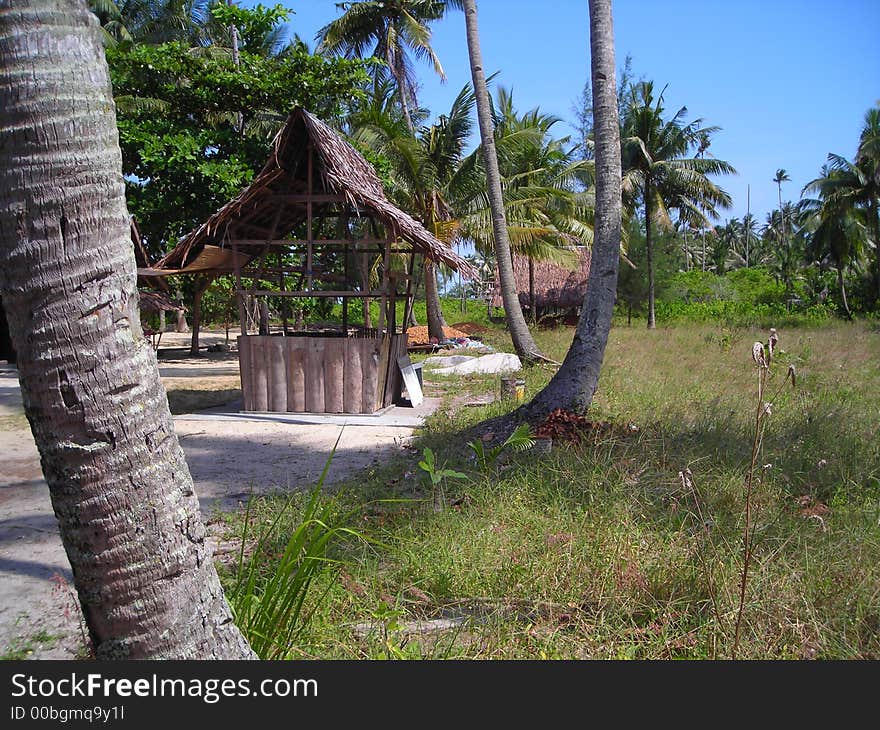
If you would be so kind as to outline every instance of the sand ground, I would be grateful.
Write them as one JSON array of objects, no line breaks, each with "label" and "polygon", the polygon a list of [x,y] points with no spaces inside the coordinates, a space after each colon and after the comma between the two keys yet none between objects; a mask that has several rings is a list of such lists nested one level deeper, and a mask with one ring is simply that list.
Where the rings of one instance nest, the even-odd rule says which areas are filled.
[{"label": "sand ground", "polygon": [[[413,425],[370,425],[304,424],[216,417],[217,410],[232,411],[239,386],[237,360],[234,354],[215,353],[193,360],[175,351],[159,359],[160,372],[169,394],[177,432],[195,482],[204,518],[209,519],[219,510],[239,509],[251,492],[305,489],[315,484],[335,443],[340,438],[326,482],[331,484],[395,454],[413,437]],[[16,370],[0,363],[0,580],[0,655],[36,658],[73,658],[82,647],[78,604],[73,591],[70,566],[62,546],[35,444],[24,416]],[[188,335],[164,334],[161,344],[184,344]],[[222,334],[204,336],[203,345],[223,340]]]}]

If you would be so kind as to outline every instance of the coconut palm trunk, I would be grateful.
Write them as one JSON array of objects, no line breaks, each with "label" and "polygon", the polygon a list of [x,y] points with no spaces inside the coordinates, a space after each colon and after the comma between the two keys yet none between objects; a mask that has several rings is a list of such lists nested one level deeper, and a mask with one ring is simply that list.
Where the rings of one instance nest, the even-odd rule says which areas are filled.
[{"label": "coconut palm trunk", "polygon": [[438,342],[442,342],[446,338],[443,329],[447,325],[442,313],[442,306],[439,294],[436,265],[432,260],[426,258],[424,262],[426,310],[426,314],[429,338],[437,338]]},{"label": "coconut palm trunk", "polygon": [[136,278],[111,90],[97,20],[82,2],[67,0],[14,0],[0,0],[0,205],[0,289],[17,353],[22,395],[88,629],[98,658],[253,658],[252,651],[235,625],[216,574],[188,468],[176,437],[154,354],[140,330]]},{"label": "coconut palm trunk", "polygon": [[651,198],[652,190],[649,180],[646,179],[644,188],[645,206],[645,225],[646,265],[648,277],[648,312],[647,329],[656,329],[655,304],[655,272],[652,227],[651,218],[652,214],[651,205]]},{"label": "coconut palm trunk", "polygon": [[462,0],[465,16],[469,59],[475,95],[482,147],[486,170],[489,203],[491,212],[495,252],[501,293],[507,323],[516,353],[527,362],[544,358],[534,341],[526,323],[519,301],[514,275],[502,196],[501,182],[496,152],[488,91],[480,48],[476,5],[475,0]]},{"label": "coconut palm trunk", "polygon": [[611,0],[589,0],[592,87],[594,96],[594,120],[596,187],[593,249],[587,290],[573,341],[562,365],[550,382],[527,407],[529,420],[534,420],[559,406],[583,412],[589,407],[598,384],[599,375],[610,330],[616,295],[621,233],[621,171],[620,134],[615,77],[615,58]]},{"label": "coconut palm trunk", "polygon": [[838,283],[843,307],[847,319],[852,320],[852,313],[848,303],[845,285],[844,268],[842,265],[837,265],[837,273]]}]

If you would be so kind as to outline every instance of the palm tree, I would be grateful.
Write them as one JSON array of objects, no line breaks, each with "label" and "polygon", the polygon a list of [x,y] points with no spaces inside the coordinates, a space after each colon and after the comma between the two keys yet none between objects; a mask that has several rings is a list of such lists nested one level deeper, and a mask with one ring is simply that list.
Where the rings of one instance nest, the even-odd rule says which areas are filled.
[{"label": "palm tree", "polygon": [[105,42],[112,44],[123,41],[156,44],[172,41],[185,41],[194,46],[204,45],[208,37],[209,13],[210,0],[89,0],[90,9],[97,15],[104,31]]},{"label": "palm tree", "polygon": [[[476,100],[469,83],[459,93],[447,114],[441,116],[433,125],[420,128],[416,134],[411,134],[400,118],[381,105],[373,103],[358,111],[351,121],[351,135],[356,141],[379,152],[393,164],[393,172],[389,194],[400,206],[414,215],[440,240],[450,245],[456,240],[459,227],[457,212],[464,188],[473,187],[473,182],[466,179],[473,176],[472,170],[462,168],[464,151],[472,129],[471,115]],[[426,300],[429,337],[443,339],[443,319],[437,283],[437,272],[432,262],[425,260]]]},{"label": "palm tree", "polygon": [[[786,170],[781,168],[777,170],[773,180],[778,186],[778,190],[779,210],[782,211],[781,183],[790,181],[790,178]],[[784,220],[783,225],[784,227]]]},{"label": "palm tree", "polygon": [[729,261],[735,249],[740,236],[740,223],[738,219],[734,218],[729,220],[723,225],[716,227],[711,236],[709,250],[709,268],[719,275],[725,274],[729,265]]},{"label": "palm tree", "polygon": [[0,137],[17,141],[0,147],[0,291],[17,353],[22,395],[88,629],[98,658],[245,659],[255,656],[234,623],[214,566],[191,477],[177,439],[152,348],[140,333],[136,289],[136,274],[108,72],[98,26],[84,5],[60,0],[20,0],[14,12],[0,12]]},{"label": "palm tree", "polygon": [[[794,228],[797,221],[797,212],[794,205],[787,202],[779,209],[768,213],[766,222],[761,233],[761,238],[767,252],[766,262],[777,281],[785,284],[786,292],[790,296],[803,256],[803,249],[798,245],[799,239]],[[786,229],[786,221],[790,222]]]},{"label": "palm tree", "polygon": [[431,34],[428,24],[442,18],[448,6],[457,6],[457,2],[438,0],[363,0],[358,2],[340,3],[343,15],[320,29],[317,34],[318,52],[354,58],[374,57],[384,62],[383,72],[389,73],[395,82],[404,118],[411,132],[415,132],[410,106],[417,107],[415,79],[412,56],[429,62],[441,79],[445,80],[445,74],[439,59],[430,44]]},{"label": "palm tree", "polygon": [[487,193],[492,214],[492,224],[499,282],[507,322],[514,348],[518,355],[527,362],[545,359],[534,341],[525,321],[519,302],[514,275],[502,193],[501,179],[494,137],[494,127],[491,115],[490,101],[479,42],[476,0],[463,0],[470,67],[475,94],[483,157],[486,171]]},{"label": "palm tree", "polygon": [[869,231],[874,250],[873,273],[873,292],[874,306],[880,299],[880,108],[874,107],[866,112],[864,123],[860,136],[860,141],[855,160],[856,165],[860,172],[861,189],[859,197],[867,212]]},{"label": "palm tree", "polygon": [[[449,6],[458,7],[456,0],[363,0],[338,4],[344,11],[343,15],[320,29],[315,37],[319,42],[317,52],[356,58],[374,57],[384,62],[384,66],[376,68],[374,83],[376,95],[383,93],[385,74],[390,74],[397,91],[397,97],[410,138],[417,135],[413,109],[418,109],[415,77],[412,56],[429,61],[442,80],[446,78],[441,63],[430,44],[431,34],[429,23],[441,19]],[[433,263],[426,259],[424,263],[424,275],[429,332],[430,336],[443,340],[442,329],[445,325],[440,304],[436,270]]]},{"label": "palm tree", "polygon": [[782,201],[781,192],[781,183],[791,181],[786,169],[778,168],[772,181],[778,185],[778,197],[779,209],[781,217],[781,226],[780,230],[781,236],[780,242],[784,246],[786,236],[785,229],[785,218]]},{"label": "palm tree", "polygon": [[741,225],[741,238],[740,243],[741,251],[744,255],[744,267],[748,268],[757,263],[759,265],[764,262],[760,249],[759,223],[754,214],[748,213],[742,218]]},{"label": "palm tree", "polygon": [[[500,87],[493,111],[495,133],[508,233],[512,252],[528,258],[530,287],[529,296],[531,317],[535,316],[534,261],[553,259],[564,265],[575,263],[570,248],[574,245],[589,245],[592,238],[593,191],[583,189],[593,175],[593,162],[577,158],[575,148],[569,145],[569,137],[554,138],[550,131],[561,120],[536,108],[522,114],[515,112],[512,93]],[[463,201],[462,235],[473,242],[477,248],[486,251],[493,248],[492,218],[483,175],[473,179],[480,183],[480,189],[467,201]],[[482,173],[479,148],[463,163],[465,168],[471,165]]]},{"label": "palm tree", "polygon": [[[803,204],[806,210],[816,214],[820,208],[825,210],[826,217],[836,214],[848,220],[837,223],[837,232],[849,231],[854,236],[856,232],[852,227],[857,220],[863,230],[863,236],[859,236],[852,242],[857,249],[862,243],[865,248],[873,248],[871,297],[875,305],[880,298],[880,109],[869,109],[866,114],[855,159],[851,162],[843,156],[833,153],[828,155],[828,164],[823,167],[820,177],[806,185],[803,190],[818,194],[819,200]],[[829,228],[827,235],[833,237]],[[856,256],[846,256],[854,260]]]},{"label": "palm tree", "polygon": [[856,209],[862,211],[867,237],[866,241],[874,250],[872,280],[872,298],[875,305],[880,298],[880,109],[873,108],[866,113],[857,153],[853,163],[838,154],[828,154],[831,174],[825,176],[821,187],[825,198],[836,198],[835,206],[845,211]]},{"label": "palm tree", "polygon": [[823,166],[819,177],[804,186],[802,193],[814,193],[815,197],[803,198],[799,205],[800,222],[805,234],[807,256],[821,265],[828,263],[836,269],[842,306],[848,319],[852,318],[845,287],[845,270],[858,261],[867,240],[866,210],[855,206],[849,193],[852,173],[850,163],[845,166],[833,155],[829,155],[833,164]]},{"label": "palm tree", "polygon": [[589,0],[591,64],[595,147],[595,200],[594,241],[588,286],[574,338],[562,365],[550,382],[527,407],[530,420],[535,421],[556,407],[572,408],[582,413],[590,406],[597,387],[615,303],[620,252],[622,219],[620,133],[615,78],[614,39],[610,0]]},{"label": "palm tree", "polygon": [[[653,232],[654,225],[671,228],[669,208],[685,209],[692,219],[707,221],[701,208],[712,212],[717,206],[730,207],[730,196],[709,179],[706,175],[736,173],[728,162],[701,155],[707,140],[719,127],[703,127],[701,118],[685,124],[683,119],[688,110],[684,106],[668,121],[664,119],[663,92],[655,99],[653,82],[640,82],[632,87],[623,117],[622,159],[627,180],[644,209],[648,281],[648,329],[656,328]],[[696,157],[686,157],[693,148],[699,151]]]}]

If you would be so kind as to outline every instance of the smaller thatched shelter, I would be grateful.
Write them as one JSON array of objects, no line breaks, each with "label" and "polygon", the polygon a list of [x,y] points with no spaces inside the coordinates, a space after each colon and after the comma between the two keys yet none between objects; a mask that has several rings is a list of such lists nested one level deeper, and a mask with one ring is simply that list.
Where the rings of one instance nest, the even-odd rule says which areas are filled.
[{"label": "smaller thatched shelter", "polygon": [[[273,141],[270,157],[251,185],[188,235],[152,268],[140,270],[140,275],[199,274],[206,278],[232,272],[242,328],[238,343],[245,411],[332,413],[371,413],[393,402],[402,382],[397,358],[406,356],[406,324],[412,303],[412,285],[417,255],[439,262],[471,278],[476,273],[468,263],[411,217],[386,200],[379,177],[360,153],[317,118],[298,107]],[[318,301],[328,307],[341,302],[341,326],[326,323],[312,330],[301,324],[305,303]],[[282,323],[281,332],[270,333],[268,300],[278,302]],[[362,321],[349,308],[350,300],[364,304]],[[294,302],[294,331],[288,327],[288,302]],[[370,301],[379,303],[378,321],[371,315]],[[193,306],[194,328],[198,317],[198,299]],[[397,311],[397,303],[403,301],[402,318]]]},{"label": "smaller thatched shelter", "polygon": [[169,295],[163,292],[141,289],[139,292],[139,304],[141,313],[151,313],[149,314],[171,311],[177,312],[180,311],[186,312],[186,308],[181,304],[176,303],[171,299]]},{"label": "smaller thatched shelter", "polygon": [[[561,314],[578,310],[584,301],[590,269],[590,249],[584,245],[570,248],[572,268],[550,261],[534,261],[528,257],[519,255],[513,256],[514,275],[520,304],[524,311],[531,312],[535,310],[536,319],[547,314]],[[493,293],[492,306],[503,307],[499,283],[496,277]]]}]

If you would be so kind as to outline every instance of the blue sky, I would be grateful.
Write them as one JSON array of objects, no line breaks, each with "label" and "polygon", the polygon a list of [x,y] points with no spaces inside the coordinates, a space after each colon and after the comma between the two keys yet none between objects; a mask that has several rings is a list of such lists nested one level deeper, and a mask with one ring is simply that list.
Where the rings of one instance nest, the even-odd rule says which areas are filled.
[{"label": "blue sky", "polygon": [[[783,199],[797,200],[802,186],[815,177],[830,151],[852,158],[866,109],[880,102],[880,47],[875,36],[880,28],[880,0],[799,1],[779,0],[716,2],[689,0],[615,0],[613,7],[618,64],[631,54],[634,74],[653,80],[658,88],[668,85],[665,96],[669,113],[687,105],[689,120],[700,116],[705,124],[723,127],[715,136],[710,153],[733,164],[739,174],[718,180],[733,197],[733,208],[721,212],[722,219],[746,214],[748,184],[752,211],[762,222],[767,212],[777,206],[777,186],[771,181],[777,168],[787,169],[792,182],[783,184]],[[589,75],[587,0],[478,0],[481,42],[486,72],[500,71],[496,83],[512,89],[520,111],[534,107],[573,120],[572,107]],[[456,11],[433,27],[433,44],[449,79],[442,85],[427,64],[419,64],[420,102],[436,115],[446,110],[461,87],[470,80],[463,15]],[[287,27],[311,43],[318,28],[341,14],[333,0],[286,0],[285,5],[295,11]],[[567,125],[559,126],[560,135],[572,131]]]}]

